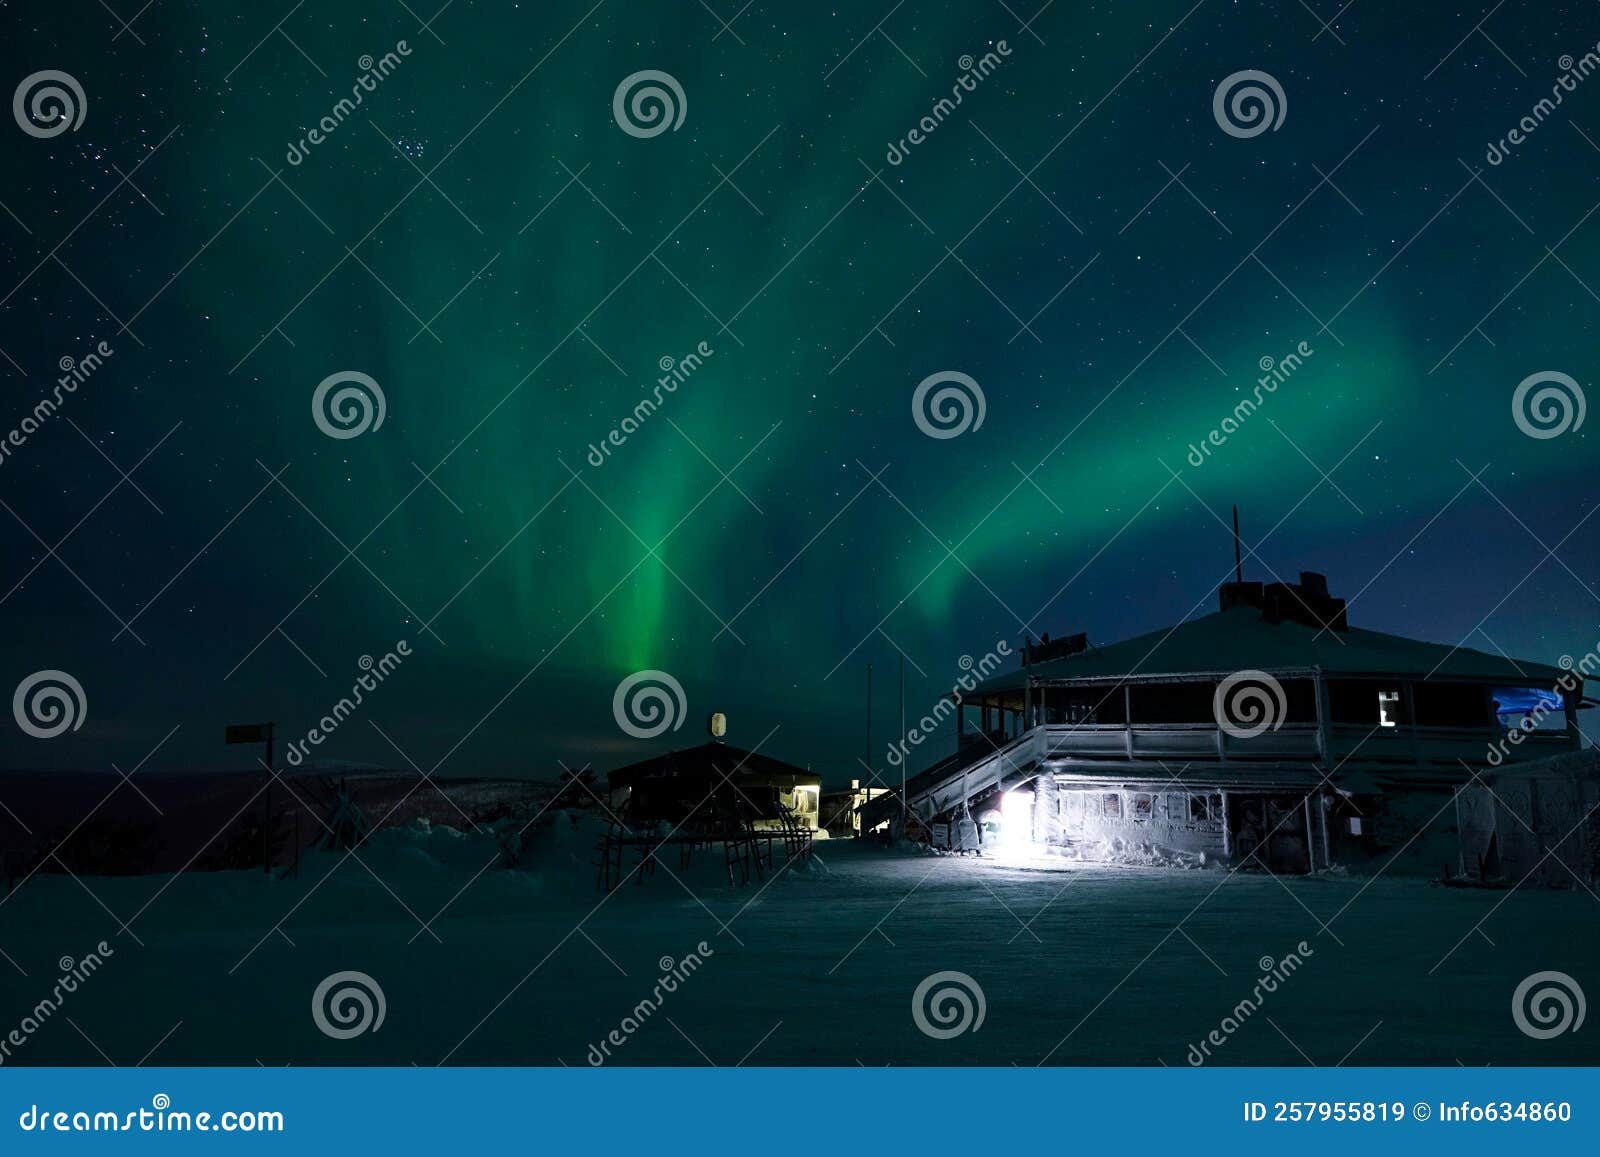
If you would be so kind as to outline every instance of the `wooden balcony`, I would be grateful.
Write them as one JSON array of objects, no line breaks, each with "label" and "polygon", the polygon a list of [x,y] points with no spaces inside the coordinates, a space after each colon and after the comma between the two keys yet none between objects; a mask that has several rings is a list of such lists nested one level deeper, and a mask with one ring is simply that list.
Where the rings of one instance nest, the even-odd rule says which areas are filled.
[{"label": "wooden balcony", "polygon": [[1238,738],[1211,724],[1051,725],[1046,726],[1046,757],[1052,759],[1321,762],[1330,767],[1343,761],[1484,766],[1494,745],[1507,763],[1535,759],[1578,749],[1578,738],[1566,731],[1537,731],[1526,734],[1520,745],[1509,745],[1504,728],[1377,727],[1334,723],[1326,734],[1314,723],[1291,723],[1249,738]]}]

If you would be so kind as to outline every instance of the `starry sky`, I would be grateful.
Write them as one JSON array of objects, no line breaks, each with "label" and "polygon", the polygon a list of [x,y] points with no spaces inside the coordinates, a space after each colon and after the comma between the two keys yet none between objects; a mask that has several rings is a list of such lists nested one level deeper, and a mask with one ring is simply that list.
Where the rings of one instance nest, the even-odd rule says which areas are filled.
[{"label": "starry sky", "polygon": [[[832,6],[730,1],[209,3],[0,3],[6,84],[58,69],[82,86],[83,123],[45,138],[0,126],[0,428],[17,429],[62,372],[103,342],[114,352],[0,463],[3,688],[44,669],[72,673],[88,700],[81,728],[46,741],[0,728],[0,766],[35,768],[248,766],[255,751],[221,745],[223,724],[271,719],[295,738],[350,690],[365,656],[412,652],[316,756],[457,775],[609,768],[701,737],[707,712],[727,712],[730,740],[843,778],[862,773],[866,664],[877,673],[872,759],[881,767],[901,654],[914,717],[999,641],[1084,630],[1103,643],[1209,612],[1232,565],[1228,508],[1240,505],[1250,578],[1323,570],[1359,625],[1550,662],[1600,640],[1595,421],[1536,439],[1516,422],[1512,395],[1531,374],[1559,372],[1593,393],[1600,276],[1600,78],[1581,81],[1494,165],[1487,156],[1600,38],[1600,7],[1586,0],[1490,5],[1154,0],[1133,4],[920,0]],[[668,671],[686,693],[682,730],[639,740],[617,725],[612,692],[638,670]],[[384,396],[384,420],[352,438],[328,437],[312,414],[318,384],[338,373],[367,374]],[[965,374],[983,396],[983,421],[950,438],[923,433],[912,399],[931,374]],[[1271,129],[1226,131],[1213,102],[1226,77],[1265,72],[1283,93]],[[613,100],[626,78],[648,69],[673,78],[682,123],[624,129]],[[1275,362],[1311,351],[1207,457],[1195,451]],[[670,365],[711,351],[609,455],[597,452]],[[918,141],[889,154],[956,88],[963,98]],[[315,144],[306,135],[356,88],[363,99]],[[995,67],[961,87],[986,52]]]}]

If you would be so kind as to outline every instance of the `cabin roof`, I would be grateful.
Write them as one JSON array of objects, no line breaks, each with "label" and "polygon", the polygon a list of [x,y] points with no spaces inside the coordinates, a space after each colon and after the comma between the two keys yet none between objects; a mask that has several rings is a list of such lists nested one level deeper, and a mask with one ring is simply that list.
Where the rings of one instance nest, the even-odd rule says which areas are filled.
[{"label": "cabin roof", "polygon": [[756,780],[777,783],[817,783],[819,774],[760,753],[748,751],[726,743],[708,742],[691,748],[673,751],[613,770],[607,775],[611,787],[629,786],[641,780],[660,778],[695,778],[721,781],[724,777],[735,776],[742,781]]},{"label": "cabin roof", "polygon": [[1238,606],[1120,642],[1002,673],[980,683],[965,699],[996,692],[1021,690],[1029,677],[1036,681],[1231,673],[1251,669],[1273,672],[1318,669],[1334,675],[1391,675],[1505,683],[1510,685],[1553,686],[1565,672],[1552,666],[1370,630],[1351,628],[1324,631],[1290,620],[1269,623],[1255,607]]}]

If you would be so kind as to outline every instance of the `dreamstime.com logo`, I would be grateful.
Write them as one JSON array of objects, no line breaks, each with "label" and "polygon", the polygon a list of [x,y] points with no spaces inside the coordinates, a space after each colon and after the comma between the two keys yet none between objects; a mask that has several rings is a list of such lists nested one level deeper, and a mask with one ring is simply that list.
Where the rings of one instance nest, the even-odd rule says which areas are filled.
[{"label": "dreamstime.com logo", "polygon": [[75,394],[101,368],[114,352],[109,343],[103,340],[79,359],[68,355],[61,357],[57,363],[61,373],[50,393],[40,398],[15,427],[0,440],[0,465],[9,460],[14,450],[19,449],[60,411],[67,397]]},{"label": "dreamstime.com logo", "polygon": [[351,97],[339,99],[333,106],[329,114],[324,116],[300,139],[289,144],[285,157],[290,165],[297,166],[304,162],[314,147],[326,141],[364,101],[364,94],[375,92],[380,84],[392,74],[412,51],[406,40],[399,40],[394,49],[376,60],[369,54],[362,55],[357,62],[362,72],[350,89]]},{"label": "dreamstime.com logo", "polygon": [[1216,122],[1223,131],[1236,138],[1247,139],[1260,135],[1270,129],[1275,132],[1285,120],[1287,105],[1285,93],[1276,78],[1261,70],[1242,70],[1228,76],[1218,85],[1213,98],[1213,111]]},{"label": "dreamstime.com logo", "polygon": [[920,1031],[934,1039],[948,1039],[980,1029],[986,1016],[986,1000],[982,988],[974,978],[960,971],[942,971],[927,976],[916,988],[912,997],[912,1019]]},{"label": "dreamstime.com logo", "polygon": [[386,397],[378,383],[369,375],[356,371],[341,371],[328,376],[315,388],[311,403],[312,416],[319,430],[329,437],[341,440],[351,439],[381,427],[386,415]]},{"label": "dreamstime.com logo", "polygon": [[685,691],[678,680],[665,671],[651,669],[637,672],[621,681],[614,692],[613,711],[617,724],[626,734],[639,739],[655,738],[670,730],[675,731],[682,727],[687,707]]},{"label": "dreamstime.com logo", "polygon": [[5,1064],[12,1056],[14,1050],[19,1049],[62,1009],[68,998],[73,994],[116,953],[106,941],[100,941],[96,948],[77,960],[65,955],[58,960],[59,975],[52,991],[27,1011],[18,1024],[0,1039],[0,1065]]},{"label": "dreamstime.com logo", "polygon": [[1257,364],[1262,372],[1250,396],[1240,397],[1226,416],[1197,443],[1189,443],[1187,461],[1197,469],[1212,457],[1213,449],[1224,446],[1282,385],[1296,373],[1315,352],[1308,342],[1302,340],[1292,351],[1276,359],[1269,355],[1261,357]]},{"label": "dreamstime.com logo", "polygon": [[1552,439],[1581,428],[1586,414],[1586,396],[1580,384],[1568,374],[1557,371],[1542,371],[1526,377],[1514,390],[1511,406],[1513,418],[1519,430],[1528,437],[1543,440]]},{"label": "dreamstime.com logo", "polygon": [[299,741],[290,741],[287,748],[287,760],[292,766],[299,767],[314,747],[318,747],[330,738],[356,711],[365,701],[366,695],[374,691],[413,653],[408,641],[402,639],[389,651],[376,660],[369,655],[362,655],[356,664],[363,673],[356,677],[349,695],[340,698]]},{"label": "dreamstime.com logo", "polygon": [[706,941],[700,941],[695,949],[676,961],[670,956],[662,956],[657,963],[661,973],[651,993],[638,1002],[600,1042],[589,1046],[585,1059],[593,1067],[600,1067],[637,1032],[664,1006],[666,996],[677,992],[715,953]]},{"label": "dreamstime.com logo", "polygon": [[941,371],[924,378],[915,389],[911,401],[912,415],[917,428],[928,437],[943,440],[952,439],[982,426],[986,413],[986,397],[981,387],[970,375],[956,371]]},{"label": "dreamstime.com logo", "polygon": [[598,443],[590,443],[586,459],[596,470],[604,465],[615,448],[621,448],[660,409],[667,398],[676,394],[678,387],[688,381],[716,352],[707,342],[701,340],[693,350],[679,358],[663,355],[656,364],[662,372],[649,396],[642,397],[634,406],[631,412]]},{"label": "dreamstime.com logo", "polygon": [[1582,988],[1572,976],[1559,971],[1541,971],[1526,977],[1516,988],[1512,997],[1512,1017],[1519,1031],[1534,1039],[1548,1039],[1581,1029],[1586,1013],[1586,1001]]},{"label": "dreamstime.com logo", "polygon": [[80,127],[86,117],[87,101],[83,88],[71,74],[56,70],[44,70],[29,75],[15,88],[13,100],[14,119],[24,132],[36,138],[47,139]]},{"label": "dreamstime.com logo", "polygon": [[1241,739],[1248,739],[1281,727],[1287,715],[1287,697],[1281,683],[1269,673],[1252,669],[1235,672],[1218,685],[1213,698],[1213,711],[1218,726],[1229,735]]},{"label": "dreamstime.com logo", "polygon": [[950,90],[951,96],[939,98],[932,107],[929,114],[921,117],[916,126],[897,142],[889,142],[885,157],[890,165],[897,166],[907,159],[914,147],[924,142],[935,132],[963,101],[963,94],[975,92],[979,83],[990,75],[1012,51],[1005,40],[995,41],[995,52],[987,52],[976,60],[969,54],[962,55],[957,62],[961,73]]},{"label": "dreamstime.com logo", "polygon": [[1551,96],[1542,98],[1533,105],[1529,114],[1523,116],[1507,135],[1488,144],[1485,158],[1490,165],[1497,166],[1511,156],[1514,150],[1526,141],[1564,101],[1565,95],[1575,92],[1580,83],[1600,69],[1600,42],[1578,59],[1569,54],[1563,54],[1557,62],[1562,73],[1550,90]]},{"label": "dreamstime.com logo", "polygon": [[42,1109],[35,1103],[19,1115],[18,1126],[23,1132],[60,1133],[140,1132],[144,1133],[233,1132],[251,1133],[260,1132],[283,1133],[286,1127],[282,1111],[230,1110],[220,1112],[175,1110],[170,1095],[158,1093],[151,1098],[151,1106],[120,1113],[103,1109],[74,1111]]},{"label": "dreamstime.com logo", "polygon": [[686,96],[680,83],[673,76],[658,70],[644,70],[631,74],[618,84],[613,97],[613,113],[617,124],[628,135],[643,139],[654,137],[670,129],[675,132],[684,121],[686,114]]},{"label": "dreamstime.com logo", "polygon": [[318,1029],[330,1038],[341,1040],[380,1030],[386,1015],[386,1000],[382,988],[374,978],[363,972],[350,970],[331,974],[319,983],[312,997],[312,1017]]},{"label": "dreamstime.com logo", "polygon": [[963,655],[957,663],[963,672],[948,694],[941,696],[932,709],[924,715],[897,741],[887,749],[887,762],[894,767],[902,766],[913,748],[919,747],[951,716],[960,710],[967,694],[974,690],[983,681],[999,670],[1003,658],[1013,654],[1008,642],[1002,639],[998,641],[992,650],[975,662],[970,655]]},{"label": "dreamstime.com logo", "polygon": [[36,739],[52,739],[70,730],[78,731],[86,717],[87,707],[86,695],[79,681],[67,672],[48,669],[35,672],[21,681],[14,692],[13,711],[16,721],[23,732]]},{"label": "dreamstime.com logo", "polygon": [[1264,1004],[1266,996],[1276,993],[1316,952],[1308,943],[1302,939],[1295,948],[1276,961],[1270,956],[1262,956],[1257,963],[1261,972],[1250,993],[1234,1006],[1212,1030],[1197,1044],[1190,1044],[1185,1060],[1193,1067],[1201,1067],[1219,1049],[1227,1043]]}]

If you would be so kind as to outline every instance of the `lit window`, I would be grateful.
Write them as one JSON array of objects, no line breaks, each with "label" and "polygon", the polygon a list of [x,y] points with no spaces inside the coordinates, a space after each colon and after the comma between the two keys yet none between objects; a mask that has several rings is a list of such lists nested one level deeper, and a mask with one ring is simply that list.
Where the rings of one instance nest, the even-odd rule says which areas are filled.
[{"label": "lit window", "polygon": [[1136,821],[1141,822],[1151,820],[1153,812],[1153,796],[1143,793],[1132,796],[1132,818]]},{"label": "lit window", "polygon": [[1110,818],[1120,818],[1122,813],[1121,806],[1121,798],[1119,793],[1105,793],[1103,797],[1103,816]]},{"label": "lit window", "polygon": [[1398,725],[1400,709],[1400,694],[1398,690],[1379,690],[1378,695],[1378,712],[1380,725],[1386,727],[1394,727]]}]

